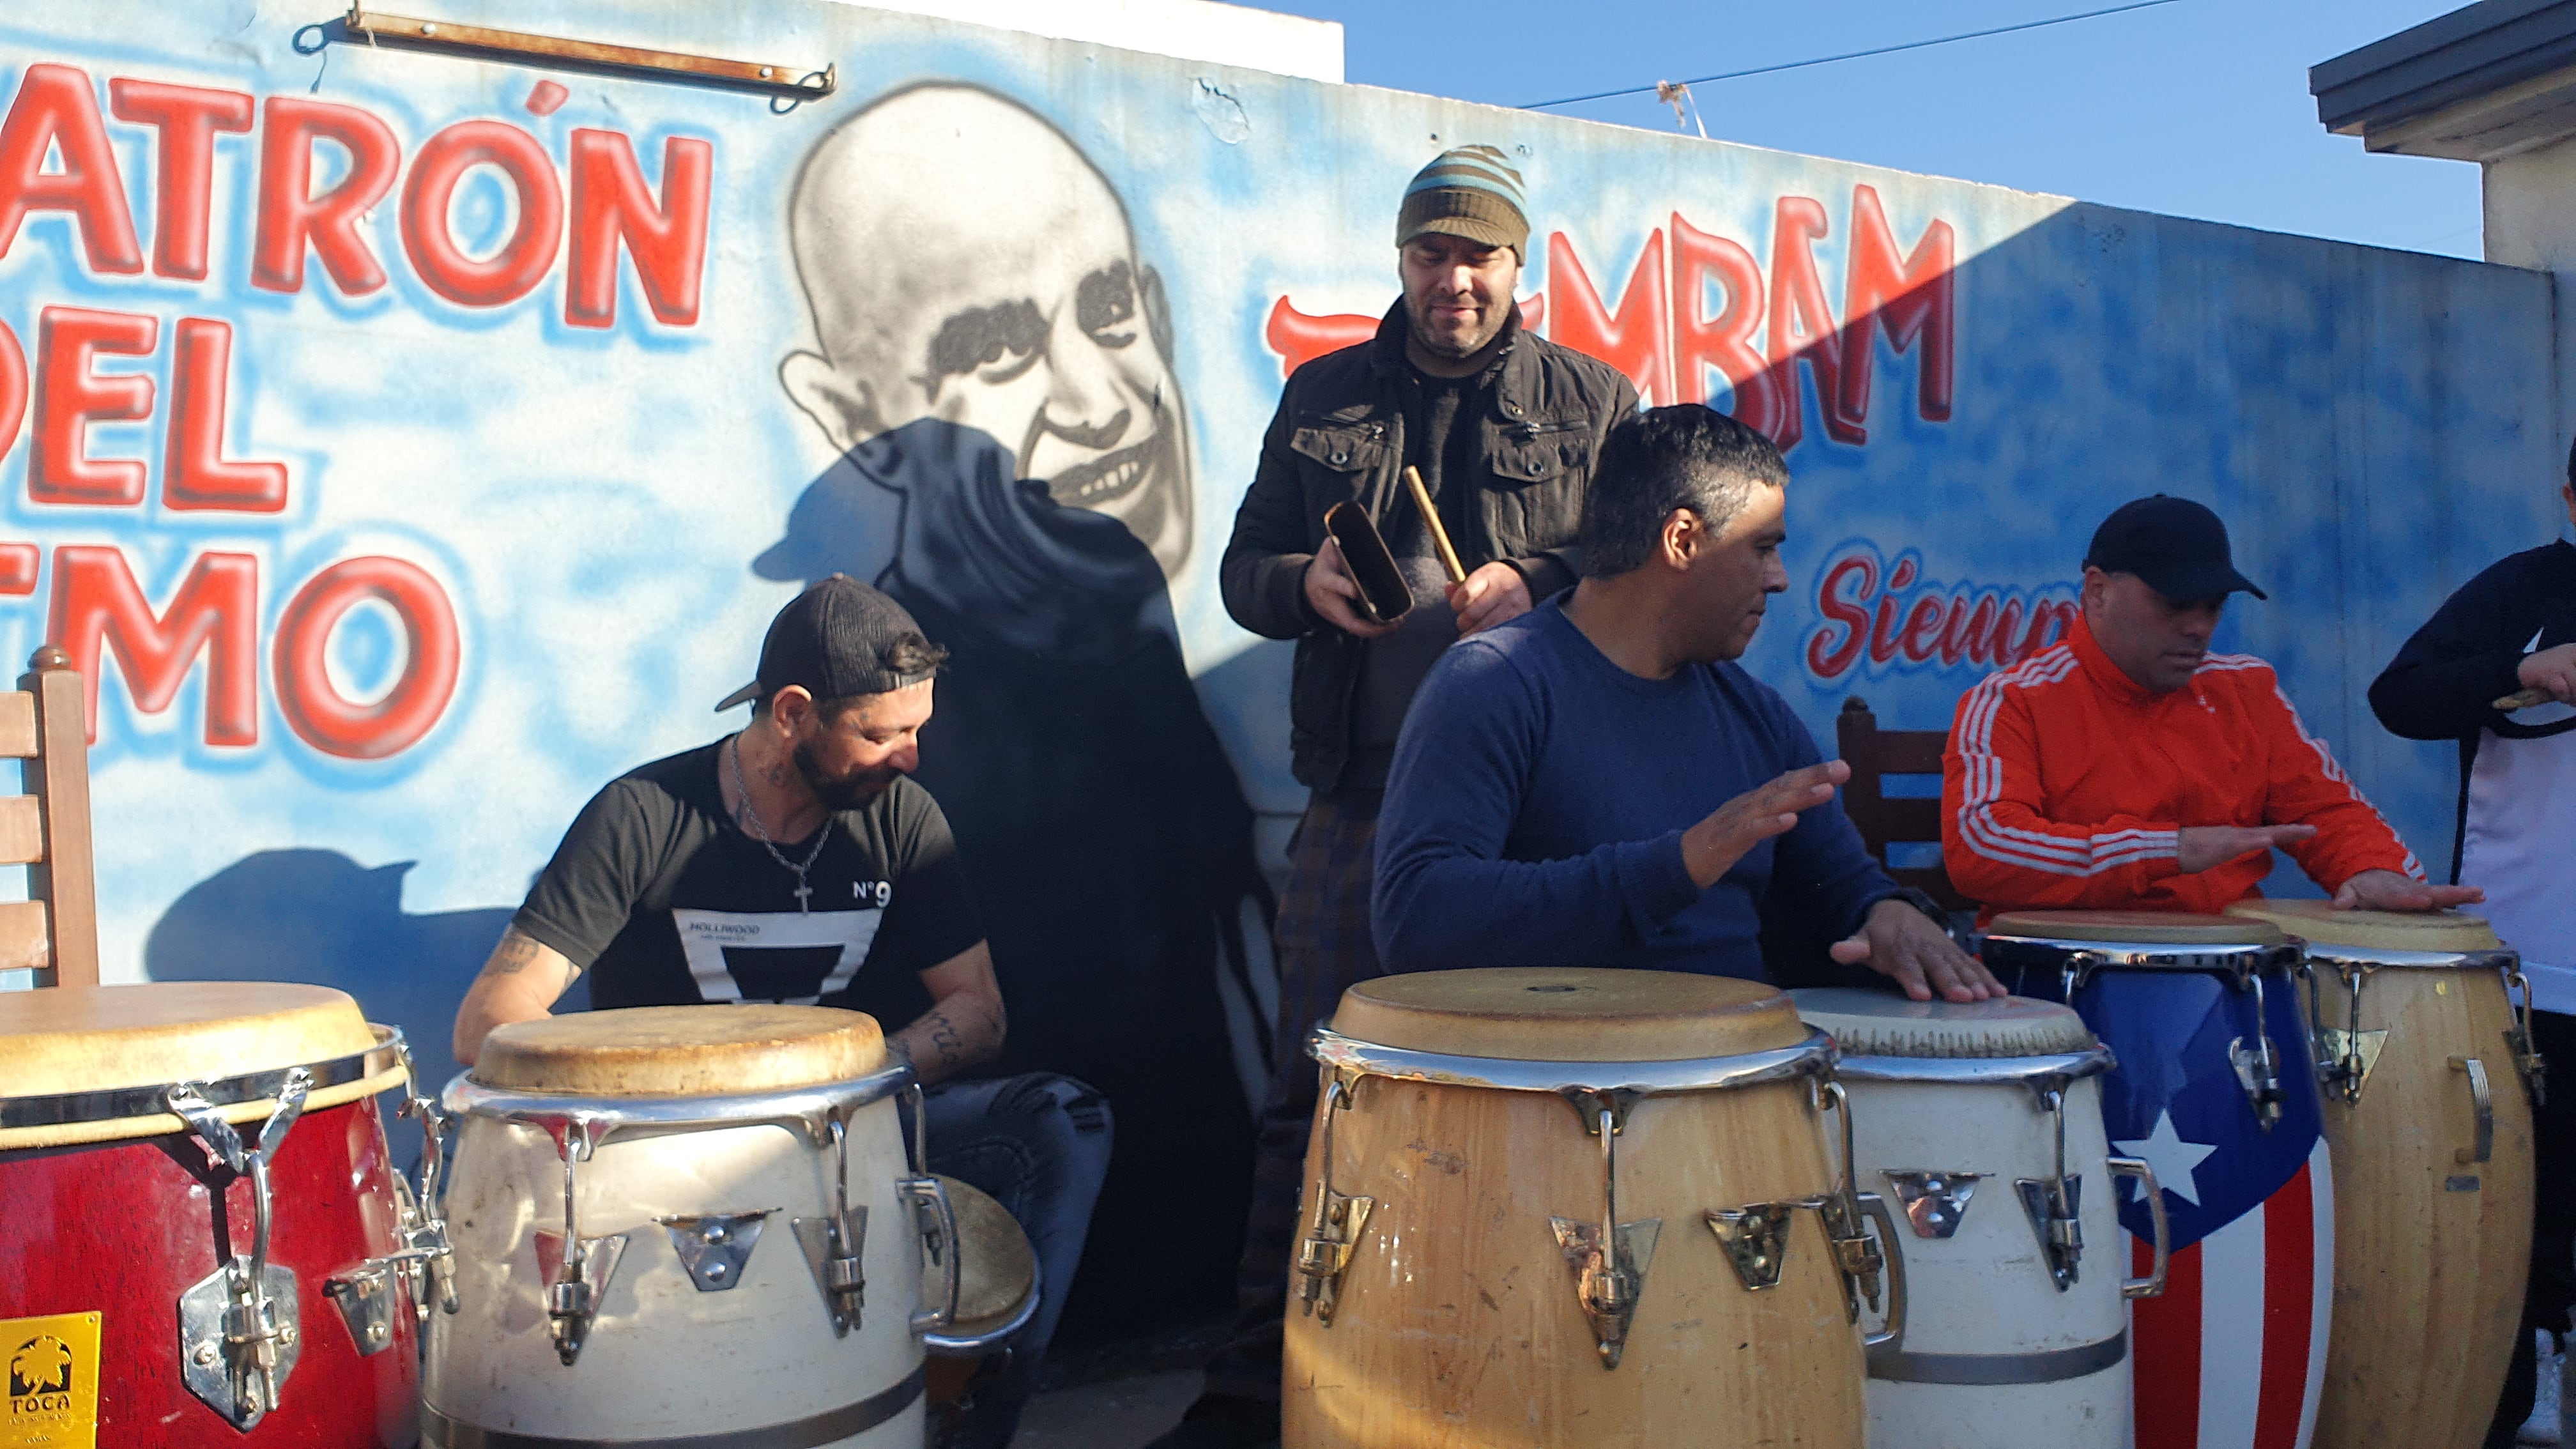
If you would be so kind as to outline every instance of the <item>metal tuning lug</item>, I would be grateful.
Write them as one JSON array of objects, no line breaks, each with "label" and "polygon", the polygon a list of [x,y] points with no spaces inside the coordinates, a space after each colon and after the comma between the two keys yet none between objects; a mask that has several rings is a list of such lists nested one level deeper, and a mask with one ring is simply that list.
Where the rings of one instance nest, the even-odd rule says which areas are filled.
[{"label": "metal tuning lug", "polygon": [[2083,1246],[2080,1222],[2081,1175],[2068,1173],[2066,1163],[2065,1097],[2062,1086],[2052,1086],[2037,1097],[2038,1106],[2052,1115],[2054,1130],[2054,1172],[2050,1178],[2016,1178],[2014,1186],[2039,1243],[2054,1285],[2062,1293],[2079,1281]]},{"label": "metal tuning lug", "polygon": [[2317,1044],[2324,1084],[2341,1095],[2347,1103],[2359,1103],[2368,1078],[2383,1052],[2388,1030],[2356,1031],[2338,1028],[2327,1028],[2317,1032]]},{"label": "metal tuning lug", "polygon": [[731,1291],[741,1279],[767,1216],[782,1210],[773,1208],[729,1213],[657,1216],[653,1221],[665,1229],[697,1292]]},{"label": "metal tuning lug", "polygon": [[1857,1323],[1860,1301],[1865,1300],[1873,1313],[1879,1310],[1882,1292],[1882,1278],[1887,1266],[1886,1253],[1865,1227],[1855,1206],[1838,1194],[1823,1198],[1817,1206],[1837,1267],[1843,1278],[1849,1320]]},{"label": "metal tuning lug", "polygon": [[577,1164],[590,1158],[604,1134],[601,1124],[582,1118],[566,1118],[545,1123],[554,1136],[564,1169],[563,1232],[538,1229],[532,1236],[543,1282],[551,1335],[561,1362],[568,1367],[576,1362],[629,1239],[625,1232],[585,1238],[578,1232]]},{"label": "metal tuning lug", "polygon": [[2152,1267],[2147,1279],[2122,1279],[2121,1295],[2124,1300],[2161,1296],[2166,1289],[2171,1248],[2170,1224],[2160,1185],[2150,1164],[2143,1159],[2114,1156],[2105,1159],[2106,1170],[2112,1178],[2128,1177],[2137,1180],[2143,1201],[2149,1209],[2152,1226]]},{"label": "metal tuning lug", "polygon": [[325,1291],[338,1308],[361,1357],[372,1356],[392,1347],[397,1294],[395,1282],[396,1264],[380,1258],[325,1280]]},{"label": "metal tuning lug", "polygon": [[1625,1340],[1660,1236],[1661,1219],[1648,1219],[1618,1224],[1615,1245],[1605,1249],[1597,1224],[1559,1216],[1550,1218],[1552,1233],[1575,1278],[1578,1301],[1595,1335],[1597,1351],[1604,1369],[1616,1369],[1624,1351]]},{"label": "metal tuning lug", "polygon": [[821,1293],[837,1337],[844,1337],[862,1321],[865,1294],[863,1256],[868,1210],[864,1204],[853,1209],[848,1200],[848,1139],[845,1121],[835,1115],[828,1127],[838,1166],[833,1213],[825,1217],[794,1217],[790,1223]]},{"label": "metal tuning lug", "polygon": [[440,1312],[455,1314],[459,1306],[454,1284],[453,1253],[444,1221],[441,1178],[445,1141],[453,1121],[437,1102],[421,1092],[414,1061],[407,1046],[396,1039],[407,1083],[406,1098],[398,1107],[398,1116],[419,1118],[424,1138],[418,1193],[410,1192],[406,1180],[396,1175],[399,1203],[397,1235],[402,1248],[394,1257],[402,1261],[416,1315],[425,1323],[434,1303]]},{"label": "metal tuning lug", "polygon": [[1299,1296],[1306,1310],[1329,1327],[1337,1306],[1339,1283],[1355,1252],[1376,1203],[1372,1197],[1345,1194],[1319,1186],[1319,1210],[1313,1217],[1310,1234],[1300,1240],[1295,1267],[1299,1280]]},{"label": "metal tuning lug", "polygon": [[1705,1214],[1707,1223],[1724,1248],[1744,1289],[1762,1292],[1778,1286],[1784,1265],[1789,1226],[1804,1201],[1752,1203],[1736,1208],[1711,1210]]},{"label": "metal tuning lug", "polygon": [[541,1274],[552,1336],[561,1362],[568,1366],[576,1362],[631,1236],[624,1232],[574,1240],[554,1231],[539,1229],[532,1236]]},{"label": "metal tuning lug", "polygon": [[1307,1313],[1329,1328],[1337,1307],[1339,1284],[1356,1250],[1376,1202],[1373,1197],[1341,1193],[1332,1187],[1334,1130],[1340,1115],[1351,1107],[1356,1078],[1335,1072],[1325,1084],[1322,1133],[1317,1154],[1320,1165],[1313,1209],[1308,1215],[1307,1233],[1300,1239],[1294,1264],[1299,1300]]},{"label": "metal tuning lug", "polygon": [[[211,1164],[251,1178],[255,1227],[251,1253],[235,1257],[183,1292],[178,1303],[182,1379],[189,1392],[245,1434],[273,1408],[301,1353],[297,1281],[291,1269],[269,1262],[274,1221],[269,1166],[301,1112],[311,1085],[311,1076],[300,1066],[289,1071],[254,1146],[247,1147],[195,1083],[180,1083],[165,1090],[165,1102],[203,1143]],[[213,1191],[214,1211],[221,1215],[231,1178]]]},{"label": "metal tuning lug", "polygon": [[1598,1221],[1555,1216],[1549,1220],[1553,1236],[1574,1277],[1578,1303],[1594,1332],[1599,1359],[1604,1370],[1617,1369],[1660,1234],[1660,1218],[1621,1222],[1617,1210],[1616,1144],[1635,1093],[1568,1088],[1563,1094],[1590,1136],[1597,1137],[1601,1152],[1602,1200]]},{"label": "metal tuning lug", "polygon": [[916,1231],[931,1265],[942,1269],[942,1306],[917,1310],[910,1321],[915,1334],[941,1333],[954,1326],[962,1291],[961,1247],[953,1206],[939,1177],[926,1175],[898,1180],[897,1192],[911,1201],[915,1209]]},{"label": "metal tuning lug", "polygon": [[1916,1237],[1931,1239],[1948,1239],[1955,1235],[1983,1173],[1910,1169],[1884,1172]]},{"label": "metal tuning lug", "polygon": [[2077,1175],[2060,1180],[2020,1178],[2014,1182],[2028,1219],[2039,1242],[2055,1286],[2063,1293],[2078,1283],[2083,1245],[2079,1215],[2082,1179]]},{"label": "metal tuning lug", "polygon": [[2531,1030],[2532,994],[2527,977],[2517,966],[2506,969],[2505,978],[2509,996],[2514,1001],[2514,1023],[2505,1034],[2509,1051],[2535,1108],[2546,1104],[2546,1059],[2536,1048]]},{"label": "metal tuning lug", "polygon": [[2268,1133],[2279,1122],[2284,1109],[2284,1096],[2277,1069],[2277,1059],[2269,1035],[2257,1032],[2254,1046],[2249,1048],[2243,1037],[2232,1039],[2229,1049],[2229,1056],[2240,1084],[2262,1130]]}]

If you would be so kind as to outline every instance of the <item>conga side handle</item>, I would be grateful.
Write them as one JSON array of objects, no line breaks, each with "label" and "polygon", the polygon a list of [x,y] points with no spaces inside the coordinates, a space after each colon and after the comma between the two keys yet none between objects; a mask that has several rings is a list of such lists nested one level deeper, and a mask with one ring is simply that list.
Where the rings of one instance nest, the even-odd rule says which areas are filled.
[{"label": "conga side handle", "polygon": [[2520,969],[2518,955],[2508,954],[2503,970],[2504,981],[2514,1008],[2514,1024],[2509,1031],[2509,1049],[2535,1108],[2545,1105],[2546,1062],[2534,1043],[2531,1020],[2533,1009],[2532,989],[2527,977]]},{"label": "conga side handle", "polygon": [[2150,1164],[2141,1158],[2113,1156],[2105,1159],[2106,1169],[2113,1178],[2132,1177],[2140,1182],[2151,1218],[2153,1255],[2150,1274],[2144,1279],[2124,1279],[2120,1285],[2123,1299],[2161,1296],[2166,1290],[2170,1252],[2170,1226],[2161,1188]]},{"label": "conga side handle", "polygon": [[2495,1128],[2492,1094],[2488,1077],[2481,1058],[2453,1056],[2448,1059],[2449,1068],[2465,1074],[2468,1080],[2474,1117],[2473,1147],[2454,1149],[2455,1162],[2464,1165],[2491,1162]]}]

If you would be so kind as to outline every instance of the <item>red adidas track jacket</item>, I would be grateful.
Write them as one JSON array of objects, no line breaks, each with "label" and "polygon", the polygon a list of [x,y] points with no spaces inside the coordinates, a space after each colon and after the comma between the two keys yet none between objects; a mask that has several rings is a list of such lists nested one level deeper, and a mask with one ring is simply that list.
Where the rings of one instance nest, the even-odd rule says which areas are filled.
[{"label": "red adidas track jacket", "polygon": [[2140,687],[2103,653],[2079,615],[2064,640],[1980,684],[1961,699],[1944,754],[1943,862],[1955,886],[1993,912],[2028,908],[2139,909],[2209,913],[2254,895],[2273,865],[2268,853],[2257,853],[2192,875],[2180,872],[2176,831],[2185,826],[2308,824],[2319,833],[2288,851],[2328,893],[2362,870],[2386,869],[2420,877],[2420,866],[2384,819],[2363,799],[2322,742],[2307,733],[2267,663],[2246,655],[2210,655],[2187,687],[2158,696]]}]

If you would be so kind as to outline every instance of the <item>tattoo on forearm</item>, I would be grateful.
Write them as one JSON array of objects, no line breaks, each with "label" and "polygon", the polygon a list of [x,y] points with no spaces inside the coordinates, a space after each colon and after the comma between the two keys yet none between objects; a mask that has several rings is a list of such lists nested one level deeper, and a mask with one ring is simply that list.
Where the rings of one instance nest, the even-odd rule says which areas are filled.
[{"label": "tattoo on forearm", "polygon": [[963,1035],[945,1011],[933,1011],[923,1021],[931,1045],[937,1054],[937,1060],[943,1068],[957,1065],[964,1054],[965,1046]]},{"label": "tattoo on forearm", "polygon": [[536,961],[542,948],[538,942],[512,928],[507,929],[482,972],[488,976],[509,976],[521,973]]}]

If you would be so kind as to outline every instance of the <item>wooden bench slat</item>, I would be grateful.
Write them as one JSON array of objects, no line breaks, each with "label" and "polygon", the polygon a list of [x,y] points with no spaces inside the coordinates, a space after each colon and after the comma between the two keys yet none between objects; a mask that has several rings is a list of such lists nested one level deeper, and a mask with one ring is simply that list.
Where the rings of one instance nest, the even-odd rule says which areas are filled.
[{"label": "wooden bench slat", "polygon": [[33,864],[45,859],[40,802],[32,795],[0,796],[0,865]]},{"label": "wooden bench slat", "polygon": [[0,902],[0,970],[23,969],[43,970],[55,964],[49,941],[46,906],[40,901]]},{"label": "wooden bench slat", "polygon": [[0,757],[27,759],[39,754],[36,707],[34,695],[23,691],[0,692]]}]

